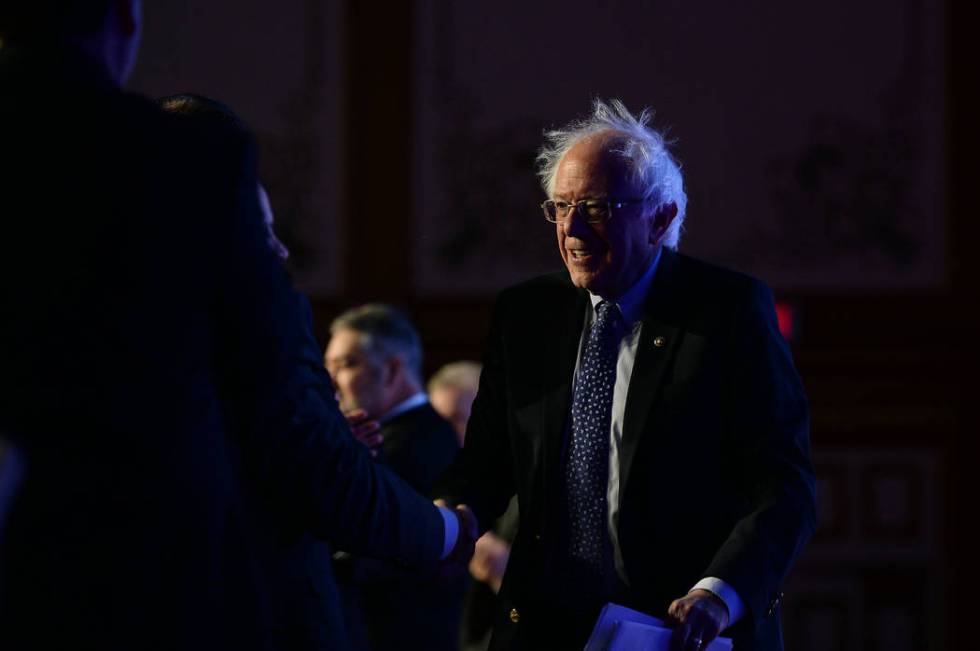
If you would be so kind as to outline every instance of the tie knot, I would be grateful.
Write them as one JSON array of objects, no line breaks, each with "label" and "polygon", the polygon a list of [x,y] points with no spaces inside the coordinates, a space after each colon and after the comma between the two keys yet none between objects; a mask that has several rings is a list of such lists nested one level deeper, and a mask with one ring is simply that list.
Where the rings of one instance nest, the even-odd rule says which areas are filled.
[{"label": "tie knot", "polygon": [[604,349],[614,347],[621,332],[622,315],[617,304],[609,301],[602,301],[596,307],[596,320],[591,330],[589,339],[595,341]]},{"label": "tie knot", "polygon": [[620,320],[621,314],[618,304],[614,302],[602,300],[596,307],[597,316],[596,323],[599,328],[604,328],[612,325]]}]

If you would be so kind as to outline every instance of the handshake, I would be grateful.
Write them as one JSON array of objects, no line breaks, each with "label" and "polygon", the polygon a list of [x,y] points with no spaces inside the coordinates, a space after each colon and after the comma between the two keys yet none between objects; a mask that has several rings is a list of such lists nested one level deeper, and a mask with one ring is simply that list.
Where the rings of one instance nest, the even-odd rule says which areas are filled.
[{"label": "handshake", "polygon": [[462,504],[451,509],[444,500],[438,499],[434,502],[437,507],[448,509],[456,518],[457,528],[455,540],[447,556],[443,558],[439,566],[438,573],[441,578],[451,578],[461,575],[467,571],[468,564],[474,553],[476,542],[479,537],[479,530],[477,520],[471,509],[467,506]]},{"label": "handshake", "polygon": [[[441,559],[438,567],[437,574],[448,579],[464,573],[475,551],[476,542],[479,537],[478,525],[475,515],[466,505],[458,505],[451,509],[444,499],[434,500],[436,506],[447,510],[455,516],[457,525],[455,540],[447,541],[447,545],[452,541],[452,546],[447,556]],[[382,426],[363,409],[357,409],[344,414],[348,424],[355,439],[365,446],[373,459],[379,459],[384,439],[380,431]]]}]

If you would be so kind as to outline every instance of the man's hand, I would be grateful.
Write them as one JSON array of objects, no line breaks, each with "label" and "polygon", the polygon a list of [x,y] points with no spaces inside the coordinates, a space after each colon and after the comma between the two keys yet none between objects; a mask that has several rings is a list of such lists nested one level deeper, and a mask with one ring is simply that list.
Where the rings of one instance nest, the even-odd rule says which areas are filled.
[{"label": "man's hand", "polygon": [[369,419],[367,414],[363,409],[358,409],[345,414],[345,417],[355,438],[361,443],[367,447],[372,458],[376,458],[381,445],[383,442],[383,437],[379,432],[380,428],[380,424],[377,420]]},{"label": "man's hand", "polygon": [[728,625],[729,619],[728,608],[718,596],[706,590],[698,589],[673,602],[668,609],[668,619],[674,626],[674,632],[671,643],[671,651],[700,651],[719,635]]},{"label": "man's hand", "polygon": [[[455,544],[446,558],[441,561],[437,575],[444,580],[450,580],[463,575],[474,551],[479,531],[476,517],[467,505],[458,505],[452,511],[457,519],[458,531]],[[450,508],[444,499],[435,499],[434,504],[439,507]]]},{"label": "man's hand", "polygon": [[474,579],[489,585],[495,593],[499,591],[510,553],[510,545],[504,540],[491,532],[488,532],[477,540],[473,557],[469,564],[469,570]]},{"label": "man's hand", "polygon": [[453,511],[457,518],[459,527],[456,543],[445,561],[465,567],[473,555],[476,541],[479,535],[476,517],[467,505],[457,505]]}]

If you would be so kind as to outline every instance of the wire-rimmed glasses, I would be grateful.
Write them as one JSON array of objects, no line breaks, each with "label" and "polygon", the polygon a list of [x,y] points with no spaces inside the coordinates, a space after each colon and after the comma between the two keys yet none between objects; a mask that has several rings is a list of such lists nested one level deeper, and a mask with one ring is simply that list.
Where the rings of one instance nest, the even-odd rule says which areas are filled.
[{"label": "wire-rimmed glasses", "polygon": [[631,199],[585,199],[575,202],[571,202],[548,200],[544,201],[541,205],[546,220],[552,223],[563,223],[569,220],[573,211],[577,211],[589,224],[596,224],[610,219],[613,213],[613,209],[617,209],[643,202],[642,199],[629,198]]}]

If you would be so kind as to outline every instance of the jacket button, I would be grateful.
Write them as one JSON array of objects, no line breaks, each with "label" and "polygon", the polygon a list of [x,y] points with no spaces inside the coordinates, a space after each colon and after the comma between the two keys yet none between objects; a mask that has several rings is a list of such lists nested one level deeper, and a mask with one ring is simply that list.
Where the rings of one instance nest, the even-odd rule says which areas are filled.
[{"label": "jacket button", "polygon": [[510,621],[516,624],[520,621],[520,613],[516,608],[512,608],[509,613],[509,617]]},{"label": "jacket button", "polygon": [[666,339],[662,336],[656,336],[653,342],[654,346],[659,348],[665,346],[666,342]]},{"label": "jacket button", "polygon": [[539,533],[535,533],[533,537],[535,541],[540,542],[542,539],[542,535]]}]

